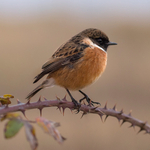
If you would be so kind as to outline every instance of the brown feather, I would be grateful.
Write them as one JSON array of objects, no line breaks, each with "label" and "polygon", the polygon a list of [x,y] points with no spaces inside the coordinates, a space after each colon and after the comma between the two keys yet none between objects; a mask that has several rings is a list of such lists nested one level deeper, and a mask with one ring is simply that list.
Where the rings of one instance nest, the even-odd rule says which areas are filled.
[{"label": "brown feather", "polygon": [[[47,78],[54,78],[56,85],[66,88],[70,90],[77,90],[81,89],[90,84],[94,82],[104,71],[106,67],[107,61],[107,53],[106,53],[98,48],[93,48],[95,49],[90,48],[86,48],[85,51],[84,56],[79,59],[74,63],[73,63],[71,67],[71,63],[64,67],[49,75]],[[81,62],[82,60],[82,64]]]},{"label": "brown feather", "polygon": [[[57,52],[55,52],[51,59],[45,63],[42,67],[42,72],[35,77],[35,81],[32,83],[35,83],[41,79],[44,75],[49,74],[50,74],[67,65],[71,62],[71,63],[75,62],[83,56],[82,54],[83,50],[89,46],[86,44],[82,44],[77,46],[75,43],[71,43],[71,46],[70,44],[66,44],[61,48],[59,48]],[[67,52],[67,56],[66,54]],[[71,52],[73,53],[70,53]]]}]

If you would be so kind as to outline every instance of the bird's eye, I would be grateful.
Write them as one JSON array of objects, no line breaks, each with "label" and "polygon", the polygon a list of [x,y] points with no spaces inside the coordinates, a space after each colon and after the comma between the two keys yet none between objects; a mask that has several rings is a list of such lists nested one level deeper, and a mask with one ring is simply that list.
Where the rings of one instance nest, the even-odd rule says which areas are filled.
[{"label": "bird's eye", "polygon": [[97,39],[100,44],[103,44],[103,40],[100,38],[98,39]]}]

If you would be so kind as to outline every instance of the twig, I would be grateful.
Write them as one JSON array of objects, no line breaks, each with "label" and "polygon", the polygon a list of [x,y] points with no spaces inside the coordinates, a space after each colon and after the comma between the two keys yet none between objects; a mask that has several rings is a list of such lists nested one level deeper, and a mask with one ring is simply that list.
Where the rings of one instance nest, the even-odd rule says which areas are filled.
[{"label": "twig", "polygon": [[[102,115],[103,116],[105,116],[104,122],[108,117],[109,116],[111,116],[117,118],[119,122],[122,121],[121,125],[126,122],[127,122],[131,123],[130,127],[133,127],[138,126],[140,129],[138,133],[142,131],[145,131],[145,133],[150,133],[150,125],[146,122],[144,122],[135,118],[131,116],[131,111],[128,115],[123,113],[123,108],[121,111],[117,111],[116,108],[116,104],[112,109],[108,109],[107,106],[107,102],[106,105],[102,108],[98,107],[88,106],[84,104],[81,105],[80,109],[83,113],[82,112],[82,117],[86,114],[90,113],[97,114],[101,117],[102,121],[103,121]],[[66,98],[65,96],[61,101],[58,97],[56,100],[49,100],[45,99],[44,101],[41,101],[41,97],[37,102],[32,102],[31,104],[29,100],[27,103],[21,103],[18,99],[17,102],[18,103],[17,105],[2,107],[0,107],[0,115],[4,115],[4,114],[12,112],[21,111],[24,115],[26,118],[25,113],[25,111],[31,109],[39,109],[40,111],[41,116],[42,114],[42,109],[46,107],[57,107],[61,112],[61,108],[63,111],[63,115],[66,108],[68,108],[72,111],[77,109],[72,102],[67,101]]]}]

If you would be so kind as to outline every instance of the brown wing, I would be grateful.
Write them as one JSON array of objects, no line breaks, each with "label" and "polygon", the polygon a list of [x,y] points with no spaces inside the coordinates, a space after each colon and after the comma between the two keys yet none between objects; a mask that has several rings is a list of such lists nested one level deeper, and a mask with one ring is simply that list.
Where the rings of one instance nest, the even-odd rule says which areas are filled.
[{"label": "brown wing", "polygon": [[59,48],[52,56],[53,57],[42,66],[43,71],[38,75],[35,77],[35,81],[32,83],[35,83],[43,77],[44,75],[52,73],[65,66],[71,63],[74,63],[83,56],[83,53],[84,49],[88,47],[88,45],[84,44],[76,44],[72,42],[73,43],[67,43]]},{"label": "brown wing", "polygon": [[72,42],[64,44],[62,46],[61,45],[59,49],[58,47],[58,49],[52,56],[42,67],[42,69],[44,69],[50,65],[54,62],[57,62],[59,59],[64,58],[68,56],[73,54],[76,48],[77,47],[75,43],[70,43]]}]

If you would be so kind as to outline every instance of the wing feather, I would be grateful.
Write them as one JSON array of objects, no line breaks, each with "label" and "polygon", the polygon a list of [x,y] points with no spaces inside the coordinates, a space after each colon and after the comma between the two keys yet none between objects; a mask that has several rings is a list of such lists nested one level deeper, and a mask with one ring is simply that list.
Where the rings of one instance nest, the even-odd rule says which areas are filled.
[{"label": "wing feather", "polygon": [[71,43],[71,45],[67,43],[67,44],[64,45],[59,48],[54,54],[51,59],[46,62],[42,67],[42,72],[35,77],[35,81],[32,83],[35,83],[43,77],[44,75],[52,73],[65,66],[71,63],[74,63],[80,59],[83,55],[83,53],[84,49],[88,47],[88,45],[84,44],[82,44],[78,45],[80,44]]}]

